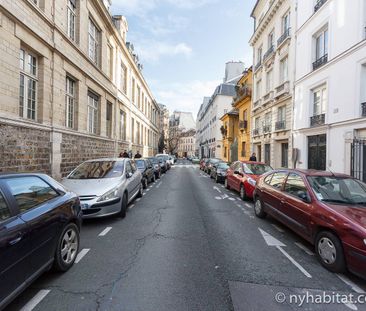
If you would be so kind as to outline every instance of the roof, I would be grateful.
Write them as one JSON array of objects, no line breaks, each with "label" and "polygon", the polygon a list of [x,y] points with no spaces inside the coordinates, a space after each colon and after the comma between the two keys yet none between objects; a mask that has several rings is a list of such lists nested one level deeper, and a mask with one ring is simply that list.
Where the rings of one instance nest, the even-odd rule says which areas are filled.
[{"label": "roof", "polygon": [[301,173],[307,176],[314,176],[333,177],[352,177],[348,175],[341,173],[335,173],[328,171],[317,170],[311,169],[288,169],[288,171],[292,171]]},{"label": "roof", "polygon": [[255,10],[256,10],[257,7],[260,1],[261,0],[257,0],[253,9],[250,16],[253,17],[255,17],[253,15]]}]

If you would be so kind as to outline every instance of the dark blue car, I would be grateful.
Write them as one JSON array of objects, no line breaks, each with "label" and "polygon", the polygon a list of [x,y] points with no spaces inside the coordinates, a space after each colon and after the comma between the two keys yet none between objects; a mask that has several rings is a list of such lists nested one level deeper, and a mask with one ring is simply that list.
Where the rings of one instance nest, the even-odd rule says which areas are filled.
[{"label": "dark blue car", "polygon": [[60,271],[66,271],[74,264],[79,248],[79,235],[81,223],[81,212],[79,199],[75,194],[68,191],[61,185],[47,175],[39,174],[0,174],[0,310],[4,307],[44,272],[52,267]]}]

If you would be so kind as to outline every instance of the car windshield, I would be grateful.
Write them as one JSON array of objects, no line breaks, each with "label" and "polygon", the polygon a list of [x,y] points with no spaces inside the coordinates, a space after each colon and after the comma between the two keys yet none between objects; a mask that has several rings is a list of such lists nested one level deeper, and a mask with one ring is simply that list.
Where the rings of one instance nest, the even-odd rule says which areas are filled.
[{"label": "car windshield", "polygon": [[159,159],[155,158],[149,158],[150,161],[154,164],[159,164]]},{"label": "car windshield", "polygon": [[165,161],[169,160],[169,157],[165,155],[161,155],[157,156],[158,158],[164,160]]},{"label": "car windshield", "polygon": [[138,169],[144,169],[146,165],[144,160],[135,160],[136,165]]},{"label": "car windshield", "polygon": [[247,174],[257,175],[261,175],[272,170],[272,167],[269,166],[265,164],[246,163],[244,163],[244,172]]},{"label": "car windshield", "polygon": [[347,204],[366,206],[366,185],[358,180],[352,178],[348,178],[332,176],[311,176],[307,178],[316,196],[320,201],[332,203]]},{"label": "car windshield", "polygon": [[124,161],[92,161],[90,162],[85,162],[80,165],[70,174],[69,179],[95,179],[114,178],[122,176],[124,168]]},{"label": "car windshield", "polygon": [[217,166],[218,169],[225,170],[229,168],[228,164],[226,163],[219,163]]}]

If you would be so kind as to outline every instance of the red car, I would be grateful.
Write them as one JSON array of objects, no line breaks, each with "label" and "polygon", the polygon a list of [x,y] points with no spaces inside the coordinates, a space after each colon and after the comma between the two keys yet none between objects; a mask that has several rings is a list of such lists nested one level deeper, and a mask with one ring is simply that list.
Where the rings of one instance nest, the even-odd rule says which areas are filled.
[{"label": "red car", "polygon": [[230,167],[227,172],[227,176],[225,180],[225,187],[228,189],[233,189],[239,192],[242,200],[246,200],[248,198],[253,198],[253,194],[257,179],[263,174],[273,170],[271,167],[265,164],[260,162],[244,161],[235,161]]},{"label": "red car", "polygon": [[366,278],[366,184],[359,181],[347,175],[313,170],[277,170],[263,176],[258,180],[254,195],[255,204],[254,209],[256,216],[262,218],[269,214],[287,226],[315,246],[317,256],[322,265],[332,272],[342,272],[346,269],[361,277]]}]

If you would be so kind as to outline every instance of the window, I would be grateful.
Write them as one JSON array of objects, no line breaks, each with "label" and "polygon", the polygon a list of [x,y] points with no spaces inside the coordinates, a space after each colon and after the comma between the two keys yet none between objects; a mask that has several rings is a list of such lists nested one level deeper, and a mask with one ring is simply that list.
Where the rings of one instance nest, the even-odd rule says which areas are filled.
[{"label": "window", "polygon": [[290,12],[288,12],[283,16],[282,21],[282,33],[285,33],[290,27]]},{"label": "window", "polygon": [[99,42],[100,38],[100,31],[92,20],[89,17],[89,58],[98,66],[99,66],[100,48]]},{"label": "window", "polygon": [[125,165],[126,169],[125,167],[126,174],[131,174],[133,173],[131,165],[131,162],[129,161],[127,161]]},{"label": "window", "polygon": [[262,90],[261,91],[262,85],[261,80],[258,80],[256,84],[256,100],[259,100],[261,96]]},{"label": "window", "polygon": [[19,114],[21,117],[36,120],[37,97],[38,71],[38,66],[37,57],[31,53],[23,49],[20,49],[20,78],[19,101]]},{"label": "window", "polygon": [[327,100],[327,91],[326,86],[323,86],[319,88],[314,90],[313,93],[313,114],[314,116],[323,114],[325,112]]},{"label": "window", "polygon": [[262,47],[260,47],[257,52],[257,63],[261,63],[262,59]]},{"label": "window", "polygon": [[136,143],[139,144],[140,144],[140,123],[138,122],[136,122],[136,126],[137,130],[136,135]]},{"label": "window", "polygon": [[268,44],[267,42],[268,46],[268,50],[269,49],[274,46],[274,31],[272,31],[268,36]]},{"label": "window", "polygon": [[286,192],[291,195],[297,197],[303,200],[306,195],[307,197],[307,189],[305,184],[302,178],[298,174],[290,173],[287,179],[285,186],[285,192]]},{"label": "window", "polygon": [[112,81],[113,77],[113,49],[111,45],[109,43],[107,46],[107,75]]},{"label": "window", "polygon": [[279,189],[283,188],[282,187],[282,185],[287,175],[287,173],[285,172],[276,172],[278,173],[274,173],[271,180],[269,184],[273,187]]},{"label": "window", "polygon": [[122,110],[120,110],[120,139],[122,140],[126,140],[126,113]]},{"label": "window", "polygon": [[266,92],[268,93],[272,90],[273,86],[273,70],[271,70],[267,72],[266,83]]},{"label": "window", "polygon": [[265,114],[265,126],[269,126],[271,125],[271,121],[272,115],[271,117],[271,112],[269,112]]},{"label": "window", "polygon": [[135,80],[136,79],[132,78],[132,103],[136,104],[135,103]]},{"label": "window", "polygon": [[326,28],[316,35],[315,42],[315,60],[318,60],[324,56],[326,56],[328,53],[328,29]]},{"label": "window", "polygon": [[137,96],[138,96],[137,100],[138,108],[141,109],[141,90],[140,86],[137,86]]},{"label": "window", "polygon": [[106,133],[107,137],[112,137],[112,131],[113,113],[113,104],[109,102],[107,102],[106,111]]},{"label": "window", "polygon": [[120,87],[123,93],[126,94],[127,92],[127,69],[125,65],[121,62],[121,83]]},{"label": "window", "polygon": [[88,129],[89,133],[96,134],[98,133],[98,121],[99,101],[99,96],[95,94],[90,91],[88,91]]},{"label": "window", "polygon": [[77,40],[76,39],[76,0],[66,0],[68,1],[67,8],[67,33],[69,38],[73,41]]},{"label": "window", "polygon": [[49,185],[41,179],[37,177],[30,176],[26,177],[5,179],[5,181],[15,199],[16,200],[21,212],[26,211],[58,196],[58,193]]},{"label": "window", "polygon": [[76,95],[76,82],[71,78],[67,76],[66,79],[66,97],[65,95],[66,101],[66,127],[73,129],[75,128],[75,115]]},{"label": "window", "polygon": [[288,57],[286,57],[282,59],[280,63],[280,82],[283,83],[287,81],[288,79]]},{"label": "window", "polygon": [[0,221],[6,220],[7,219],[11,217],[10,211],[8,206],[6,202],[4,197],[3,196],[1,192],[0,195]]},{"label": "window", "polygon": [[134,124],[135,122],[133,118],[131,118],[131,139],[132,143],[135,143],[135,124]]},{"label": "window", "polygon": [[281,106],[283,107],[279,107],[278,110],[277,120],[280,121],[285,121],[286,119],[286,106]]}]

